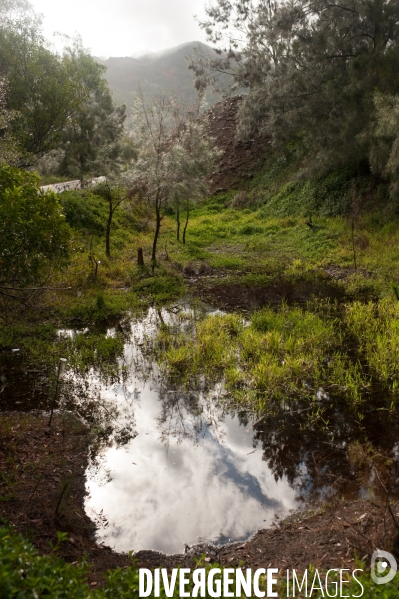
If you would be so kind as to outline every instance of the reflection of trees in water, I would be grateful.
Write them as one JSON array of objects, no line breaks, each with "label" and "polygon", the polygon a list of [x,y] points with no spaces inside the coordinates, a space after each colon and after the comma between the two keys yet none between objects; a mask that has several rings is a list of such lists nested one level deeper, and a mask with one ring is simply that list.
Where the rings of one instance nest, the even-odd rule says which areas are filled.
[{"label": "reflection of trees in water", "polygon": [[[68,356],[68,369],[60,383],[56,409],[69,411],[81,418],[88,424],[97,442],[113,442],[119,445],[126,443],[136,435],[133,408],[133,400],[126,386],[129,371],[124,358],[124,342],[127,338],[121,335],[114,329],[96,326],[92,331],[66,330],[60,331],[57,339],[59,355]],[[51,364],[52,356],[35,365],[18,353],[14,354],[10,351],[0,356],[0,409],[18,409],[24,412],[33,409],[48,410],[54,396],[55,386],[54,370]],[[119,395],[124,395],[125,402],[112,400],[110,394],[113,389],[117,390]],[[116,339],[114,344],[106,343],[109,337]]]},{"label": "reflection of trees in water", "polygon": [[[69,410],[81,418],[89,425],[95,440],[95,445],[108,444],[124,445],[136,436],[134,413],[134,392],[129,392],[126,385],[126,375],[124,370],[121,366],[118,373],[104,379],[99,370],[92,370],[90,374],[82,375],[70,374],[63,384],[63,399],[61,408]],[[115,397],[105,397],[110,394],[124,396],[124,401],[115,401]]]},{"label": "reflection of trees in water", "polygon": [[[388,455],[392,453],[399,437],[399,422],[397,418],[390,420],[385,413],[370,407],[363,420],[359,421],[358,416],[344,405],[331,403],[325,406],[322,417],[312,417],[305,404],[298,403],[295,410],[289,411],[282,409],[265,417],[254,426],[254,442],[261,441],[264,459],[273,473],[276,481],[286,476],[291,485],[296,485],[301,492],[309,493],[313,499],[322,499],[337,492],[357,496],[364,481],[364,471],[355,467],[349,458],[349,449],[356,441],[362,444],[371,443],[376,450]],[[313,413],[317,413],[316,405]]]},{"label": "reflection of trees in water", "polygon": [[[132,324],[131,331],[125,338],[124,355],[115,356],[114,368],[91,370],[89,374],[71,376],[65,384],[65,406],[79,414],[97,431],[98,440],[125,444],[136,435],[134,409],[145,383],[150,383],[159,394],[161,413],[157,421],[162,443],[168,448],[171,438],[180,443],[187,440],[197,445],[208,433],[211,426],[213,435],[223,444],[225,415],[238,416],[240,424],[248,428],[253,420],[251,413],[236,406],[229,410],[222,386],[207,387],[205,381],[183,387],[170,378],[166,378],[157,366],[154,342],[160,328],[167,326],[177,332],[193,327],[193,320],[202,316],[162,311],[161,317],[156,309],[151,309],[145,319]],[[311,406],[300,399],[284,406],[274,406],[273,411],[253,426],[253,442],[262,444],[263,456],[277,481],[285,476],[291,485],[295,485],[302,492],[310,493],[315,498],[325,498],[327,492],[336,491],[357,494],[362,483],[359,479],[359,469],[349,460],[348,449],[357,441],[364,445],[369,442],[379,451],[389,455],[399,438],[399,419],[388,414],[378,402],[378,396],[370,398],[368,406],[361,409],[362,418],[345,404],[337,402],[325,394],[321,394],[320,399]],[[118,400],[105,397],[104,389],[108,394],[113,387],[118,393]]]},{"label": "reflection of trees in water", "polygon": [[[388,414],[379,403],[378,394],[370,398],[368,407],[362,406],[358,413],[342,402],[338,402],[324,393],[318,393],[312,406],[298,398],[290,404],[273,406],[272,412],[253,426],[253,444],[262,443],[263,457],[277,480],[284,477],[302,493],[308,493],[315,499],[323,499],[336,492],[357,495],[364,482],[364,472],[349,459],[349,450],[357,441],[364,445],[369,442],[379,451],[387,455],[391,454],[399,437],[399,419]],[[162,441],[167,447],[171,438],[181,442],[187,439],[195,443],[205,436],[212,425],[212,433],[223,441],[223,420],[227,413],[233,417],[237,415],[241,424],[247,428],[253,420],[253,415],[244,409],[240,412],[238,406],[229,410],[225,394],[223,404],[220,393],[212,392],[203,380],[183,387],[171,378],[165,378],[156,366],[156,332],[166,325],[175,334],[193,326],[195,318],[181,315],[169,321],[166,311],[161,317],[153,309],[152,320],[153,330],[142,345],[143,351],[135,354],[135,368],[141,377],[155,381],[159,391],[162,410],[158,422]],[[198,314],[199,319],[204,315]]]},{"label": "reflection of trees in water", "polygon": [[212,433],[222,444],[225,434],[222,425],[226,412],[220,401],[220,397],[216,391],[206,393],[196,390],[171,389],[167,387],[162,387],[159,392],[159,398],[162,410],[157,422],[161,433],[160,437],[163,444],[168,448],[171,437],[180,443],[186,439],[197,445],[201,438],[205,437],[208,432],[209,427],[212,427]]}]

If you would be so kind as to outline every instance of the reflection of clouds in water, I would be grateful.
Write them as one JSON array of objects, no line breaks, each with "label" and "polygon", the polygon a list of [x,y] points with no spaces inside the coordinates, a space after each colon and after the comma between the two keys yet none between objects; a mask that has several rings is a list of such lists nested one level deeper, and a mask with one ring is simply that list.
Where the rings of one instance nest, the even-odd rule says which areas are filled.
[{"label": "reflection of clouds in water", "polygon": [[209,426],[198,446],[186,439],[179,445],[174,437],[169,438],[168,450],[160,441],[159,417],[161,409],[158,393],[146,387],[142,391],[135,413],[138,436],[125,447],[109,449],[105,455],[105,465],[111,470],[112,482],[100,487],[95,481],[88,481],[89,496],[86,508],[99,512],[102,508],[110,523],[109,529],[99,531],[99,538],[120,551],[154,549],[170,553],[182,551],[184,543],[192,544],[201,539],[216,540],[221,536],[235,540],[247,537],[258,528],[271,523],[275,513],[282,515],[296,506],[295,492],[284,479],[276,483],[262,456],[260,446],[253,454],[252,434],[239,425],[238,419],[227,416],[218,425],[218,432]]}]

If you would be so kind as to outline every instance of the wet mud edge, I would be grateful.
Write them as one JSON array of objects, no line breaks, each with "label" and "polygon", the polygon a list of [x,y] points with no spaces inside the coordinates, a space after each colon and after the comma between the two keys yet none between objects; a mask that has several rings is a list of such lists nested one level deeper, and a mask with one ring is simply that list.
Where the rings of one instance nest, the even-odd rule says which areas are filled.
[{"label": "wet mud edge", "polygon": [[[85,555],[90,567],[89,581],[93,586],[102,585],[102,574],[112,568],[129,566],[131,561],[128,555],[115,552],[111,549],[95,542],[95,525],[84,511],[85,473],[88,463],[89,436],[86,427],[70,414],[56,415],[50,430],[45,417],[36,413],[0,413],[0,470],[9,474],[0,481],[0,518],[10,524],[14,529],[30,539],[42,555],[52,553],[50,544],[57,541],[57,531],[68,532],[68,540],[60,546],[59,555],[69,562],[79,562]],[[167,555],[154,551],[141,550],[134,554],[137,566],[149,568],[182,566],[192,568],[196,565],[195,559],[203,555],[205,561],[231,567],[276,567],[285,571],[288,567],[303,570],[310,564],[323,569],[345,567],[350,568],[357,557],[368,559],[376,547],[395,552],[397,532],[395,523],[385,504],[362,500],[346,502],[338,500],[313,510],[294,514],[271,528],[257,531],[247,542],[240,542],[219,546],[204,544],[186,548],[186,554]]]}]

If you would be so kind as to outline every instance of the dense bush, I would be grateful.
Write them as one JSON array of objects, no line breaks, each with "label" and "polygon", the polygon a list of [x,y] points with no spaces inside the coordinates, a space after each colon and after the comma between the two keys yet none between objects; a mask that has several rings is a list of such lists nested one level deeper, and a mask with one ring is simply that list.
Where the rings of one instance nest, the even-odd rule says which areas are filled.
[{"label": "dense bush", "polygon": [[56,195],[52,192],[39,192],[37,176],[32,174],[12,167],[2,166],[0,170],[0,284],[1,288],[21,288],[33,284],[37,285],[45,281],[53,269],[65,265],[69,256],[71,231],[67,223],[61,206]]},{"label": "dense bush", "polygon": [[60,202],[64,210],[66,219],[70,226],[77,230],[93,235],[104,235],[107,218],[107,207],[101,198],[89,192],[73,191],[65,191],[60,198]]}]

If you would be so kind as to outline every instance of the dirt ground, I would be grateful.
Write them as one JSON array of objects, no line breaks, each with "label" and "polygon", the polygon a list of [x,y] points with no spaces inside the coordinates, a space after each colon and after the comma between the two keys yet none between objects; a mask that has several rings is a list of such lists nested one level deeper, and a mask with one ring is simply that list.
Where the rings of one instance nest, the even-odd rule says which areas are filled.
[{"label": "dirt ground", "polygon": [[215,547],[204,545],[195,547],[184,555],[163,556],[155,552],[141,551],[136,556],[142,567],[156,567],[162,559],[162,565],[173,567],[180,564],[189,567],[194,566],[193,558],[205,553],[206,561],[219,563],[224,566],[238,567],[240,565],[251,568],[265,567],[294,568],[301,571],[311,564],[322,569],[351,567],[355,561],[355,555],[368,561],[375,548],[388,548],[395,553],[394,543],[395,535],[395,528],[388,514],[384,513],[384,507],[364,501],[340,502],[333,506],[327,507],[311,515],[297,514],[287,521],[282,522],[271,528],[258,531],[247,543],[234,543],[220,547]]},{"label": "dirt ground", "polygon": [[[68,532],[69,539],[60,546],[59,554],[70,562],[77,562],[85,556],[91,565],[90,581],[93,586],[101,585],[102,573],[117,566],[124,567],[131,563],[127,555],[117,553],[96,543],[94,525],[84,512],[85,472],[88,462],[88,436],[86,428],[71,415],[56,416],[49,430],[46,418],[39,414],[3,413],[0,417],[0,469],[1,473],[0,494],[0,518],[30,539],[42,554],[51,553],[51,543],[57,543],[56,531]],[[152,551],[140,551],[134,554],[139,567],[173,567],[178,566],[195,567],[194,558],[204,554],[207,562],[231,566],[295,568],[301,570],[310,564],[322,568],[350,567],[356,556],[367,559],[376,548],[397,552],[399,506],[360,500],[349,502],[340,501],[312,512],[296,514],[268,529],[259,531],[247,542],[230,544],[218,547],[208,544],[187,548],[185,554],[167,555]]]},{"label": "dirt ground", "polygon": [[55,416],[50,429],[47,424],[49,418],[31,413],[2,413],[0,417],[0,519],[9,523],[19,532],[28,537],[43,555],[51,552],[51,544],[57,544],[57,531],[67,532],[69,540],[60,546],[59,554],[70,562],[79,561],[86,555],[92,566],[91,583],[101,580],[100,573],[116,567],[128,565],[130,561],[127,556],[114,553],[109,549],[97,545],[94,540],[94,525],[86,515],[84,509],[85,483],[85,471],[88,464],[88,436],[86,427],[71,415]]}]

